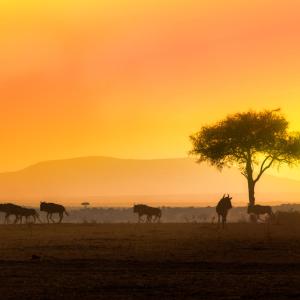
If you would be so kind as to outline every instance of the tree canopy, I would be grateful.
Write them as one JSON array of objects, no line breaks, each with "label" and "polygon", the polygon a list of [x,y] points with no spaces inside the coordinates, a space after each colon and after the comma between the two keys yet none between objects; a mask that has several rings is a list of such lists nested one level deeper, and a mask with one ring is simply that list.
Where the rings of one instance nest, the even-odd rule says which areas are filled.
[{"label": "tree canopy", "polygon": [[292,133],[288,131],[289,123],[279,109],[275,110],[266,110],[259,112],[251,111],[230,115],[213,125],[205,126],[197,133],[190,137],[192,142],[193,147],[191,154],[196,155],[200,163],[206,161],[221,170],[225,167],[237,166],[248,181],[249,202],[252,206],[255,202],[254,191],[255,185],[259,180],[266,170],[275,165],[279,166],[284,163],[290,165],[297,163],[300,159],[300,133],[296,132]]},{"label": "tree canopy", "polygon": [[80,204],[86,208],[91,205],[90,204],[89,202],[88,202],[83,202]]}]

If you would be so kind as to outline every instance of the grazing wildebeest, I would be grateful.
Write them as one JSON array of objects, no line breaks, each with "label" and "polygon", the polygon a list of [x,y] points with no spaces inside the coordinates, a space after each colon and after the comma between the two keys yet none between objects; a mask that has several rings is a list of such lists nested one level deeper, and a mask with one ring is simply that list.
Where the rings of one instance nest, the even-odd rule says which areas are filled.
[{"label": "grazing wildebeest", "polygon": [[271,206],[253,205],[249,204],[248,206],[248,210],[247,211],[249,215],[255,215],[255,216],[259,221],[260,219],[260,215],[264,215],[266,214],[271,218],[275,217],[274,216],[274,214],[272,210]]},{"label": "grazing wildebeest", "polygon": [[216,211],[218,215],[218,226],[220,225],[221,219],[222,217],[222,226],[224,229],[227,220],[227,216],[228,212],[232,207],[231,201],[232,199],[233,198],[229,196],[229,193],[226,197],[224,193],[224,195],[216,207]]},{"label": "grazing wildebeest", "polygon": [[38,214],[35,209],[26,208],[24,207],[20,207],[18,210],[18,219],[22,225],[22,220],[24,216],[26,220],[26,223],[28,223],[28,220],[31,216],[33,219],[33,221],[35,224],[37,219],[41,224],[41,221]]},{"label": "grazing wildebeest", "polygon": [[5,218],[4,223],[7,224],[9,223],[9,217],[12,215],[16,216],[15,217],[14,225],[15,224],[17,223],[19,219],[19,215],[21,207],[17,205],[10,203],[6,203],[4,204],[0,204],[0,211],[5,213]]},{"label": "grazing wildebeest", "polygon": [[58,204],[45,202],[41,202],[40,205],[40,211],[48,212],[47,213],[47,220],[49,224],[49,218],[50,216],[50,220],[54,223],[55,222],[52,217],[52,215],[56,213],[59,214],[59,219],[58,223],[61,223],[64,215],[64,212],[67,216],[69,215],[66,210],[64,206]]},{"label": "grazing wildebeest", "polygon": [[[138,220],[139,224],[142,220],[142,216],[147,216],[146,222],[154,222],[156,221],[159,222],[161,218],[162,214],[162,212],[160,208],[156,208],[141,204],[137,204],[139,205],[134,205],[133,209],[134,213],[137,213],[139,217]],[[156,217],[153,219],[152,221],[152,217]]]}]

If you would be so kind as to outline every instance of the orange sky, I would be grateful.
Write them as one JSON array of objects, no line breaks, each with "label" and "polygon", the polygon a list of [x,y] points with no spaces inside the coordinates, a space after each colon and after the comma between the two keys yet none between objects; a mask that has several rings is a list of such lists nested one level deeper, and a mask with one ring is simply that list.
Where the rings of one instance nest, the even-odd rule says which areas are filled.
[{"label": "orange sky", "polygon": [[[0,64],[1,126],[0,171],[14,170],[42,160],[65,158],[90,155],[104,155],[136,158],[185,157],[190,147],[188,136],[205,124],[223,117],[227,114],[242,110],[281,107],[291,123],[292,128],[300,131],[300,58],[300,2],[296,0],[273,1],[207,0],[203,1],[131,0],[51,0],[49,5],[39,1],[2,0],[0,14]],[[300,178],[300,170],[288,173]]]}]

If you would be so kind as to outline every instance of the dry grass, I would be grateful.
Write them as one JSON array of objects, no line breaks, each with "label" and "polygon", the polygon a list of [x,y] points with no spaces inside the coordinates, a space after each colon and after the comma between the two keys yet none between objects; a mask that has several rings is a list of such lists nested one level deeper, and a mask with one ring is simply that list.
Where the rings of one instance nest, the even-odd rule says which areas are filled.
[{"label": "dry grass", "polygon": [[289,224],[291,227],[291,225],[300,226],[300,213],[299,211],[295,211],[291,210],[293,211],[280,211],[276,212],[275,216],[277,224]]},{"label": "dry grass", "polygon": [[[120,299],[133,298],[133,292],[139,298],[165,299],[169,298],[198,299],[213,299],[222,297],[226,299],[246,298],[251,296],[268,299],[278,299],[287,295],[293,296],[300,294],[298,283],[300,276],[300,228],[293,225],[243,224],[229,224],[226,230],[217,230],[216,225],[206,224],[75,224],[20,226],[0,226],[0,252],[1,280],[6,284],[0,284],[0,292],[4,299],[15,298],[41,299],[42,294],[50,299],[101,299]],[[31,260],[33,254],[42,259]]]}]

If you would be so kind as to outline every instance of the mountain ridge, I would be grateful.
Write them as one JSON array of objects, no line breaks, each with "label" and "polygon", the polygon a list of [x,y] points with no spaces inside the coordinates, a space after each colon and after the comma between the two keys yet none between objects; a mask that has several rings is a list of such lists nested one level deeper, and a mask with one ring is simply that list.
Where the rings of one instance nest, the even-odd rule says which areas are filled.
[{"label": "mountain ridge", "polygon": [[[76,203],[82,199],[92,198],[107,199],[107,204],[115,204],[113,198],[118,199],[125,204],[132,198],[148,199],[152,197],[163,202],[166,198],[166,204],[172,203],[172,199],[177,199],[175,203],[195,203],[196,195],[199,195],[199,201],[206,202],[213,197],[206,195],[213,195],[217,198],[220,194],[229,193],[239,195],[240,200],[244,202],[247,197],[247,186],[246,181],[237,169],[225,169],[221,172],[206,164],[197,164],[193,158],[147,159],[126,159],[102,156],[88,156],[66,159],[43,161],[14,172],[6,172],[0,173],[0,201],[6,199],[19,200],[26,203],[43,199],[69,199],[68,202],[74,204],[71,199],[77,199]],[[294,201],[300,198],[300,181],[267,175],[262,178],[257,187],[257,196],[270,195],[274,201],[280,201],[280,197],[284,199],[284,192],[292,196]]]}]

